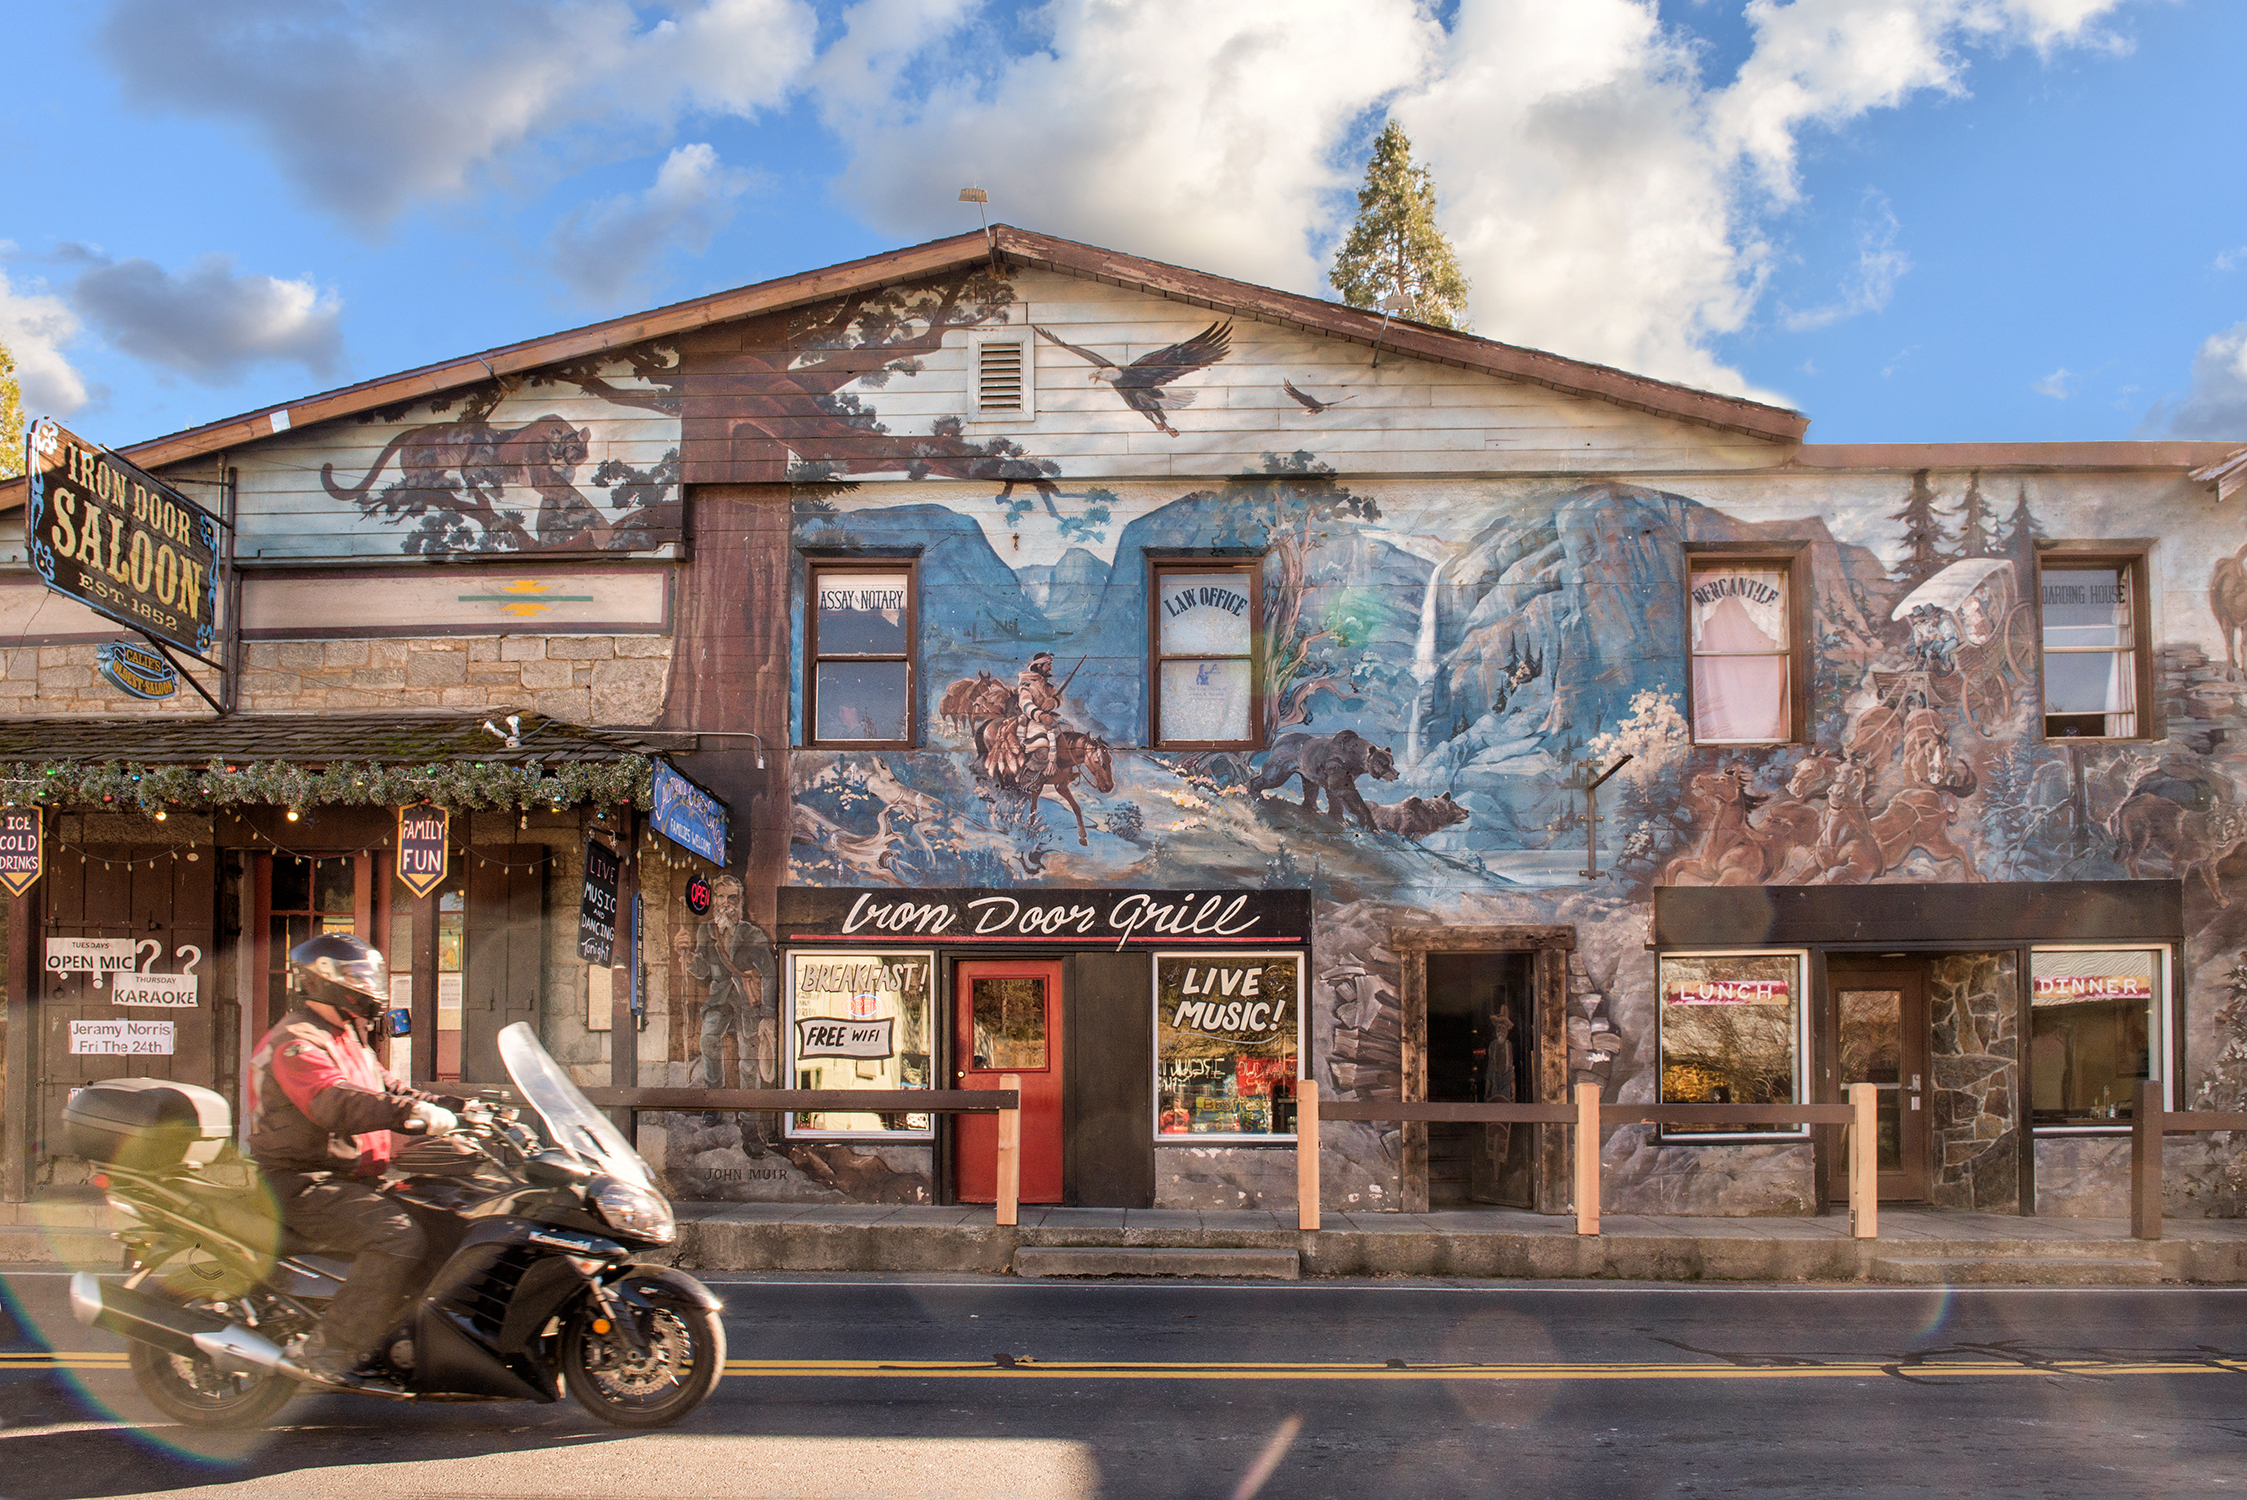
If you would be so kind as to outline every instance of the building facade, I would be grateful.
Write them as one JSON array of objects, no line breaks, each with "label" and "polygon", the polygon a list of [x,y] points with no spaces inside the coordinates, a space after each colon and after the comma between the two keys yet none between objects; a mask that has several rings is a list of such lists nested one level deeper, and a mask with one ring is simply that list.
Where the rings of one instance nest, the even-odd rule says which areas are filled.
[{"label": "building facade", "polygon": [[[551,787],[453,790],[465,868],[455,908],[383,897],[384,807],[186,806],[160,825],[80,800],[49,800],[50,878],[11,907],[10,1072],[58,1088],[57,1022],[108,1005],[86,977],[33,971],[41,945],[143,901],[51,878],[76,852],[206,850],[217,882],[171,889],[246,997],[271,967],[251,941],[290,914],[327,921],[323,863],[293,908],[307,816],[360,864],[350,921],[440,956],[457,913],[459,966],[416,965],[416,1072],[478,1074],[478,1029],[522,1014],[590,1081],[669,1086],[925,1087],[1025,1080],[1024,1199],[1106,1206],[1285,1206],[1299,1079],[1341,1099],[1553,1100],[1587,1080],[1618,1101],[1828,1101],[1853,1081],[1881,1084],[1885,1197],[2036,1213],[2120,1213],[2132,1088],[2154,1078],[2175,1107],[2247,1104],[2247,940],[2226,882],[2247,842],[2240,750],[2247,552],[2221,444],[1815,446],[1797,415],[1002,227],[433,367],[123,451],[165,477],[233,479],[241,582],[237,723],[176,700],[135,710],[180,743],[274,764],[349,765],[373,715],[416,715],[389,766],[474,766],[484,717],[516,712]],[[991,1196],[989,1122],[904,1113],[759,1118],[710,1109],[641,1117],[642,1147],[682,1197],[925,1203]],[[1358,1211],[1478,1204],[1569,1208],[1560,1133],[1536,1127],[1349,1124],[1322,1134],[1329,1207]],[[1622,1129],[1602,1144],[1608,1210],[1721,1214],[1809,1213],[1842,1192],[1844,1163],[1821,1132]],[[36,732],[11,789],[59,764],[126,763],[94,654],[116,631],[67,614],[26,571],[0,585],[7,697]],[[616,794],[662,754],[729,806],[736,837],[722,868],[651,837]],[[639,916],[597,972],[574,945],[587,841],[620,854]],[[2172,1212],[2238,1211],[2228,1146],[2171,1148]],[[223,1078],[240,1055],[179,1030]],[[441,1052],[448,971],[460,1040]]]}]

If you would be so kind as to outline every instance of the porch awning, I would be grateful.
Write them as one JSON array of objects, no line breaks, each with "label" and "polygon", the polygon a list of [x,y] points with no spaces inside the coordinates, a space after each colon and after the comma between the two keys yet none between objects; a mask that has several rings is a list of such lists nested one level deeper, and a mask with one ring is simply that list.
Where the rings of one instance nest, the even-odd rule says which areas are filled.
[{"label": "porch awning", "polygon": [[412,765],[452,762],[528,766],[620,759],[696,749],[696,735],[627,728],[598,728],[524,715],[517,733],[501,718],[477,714],[274,714],[197,718],[137,716],[12,719],[0,724],[0,762],[206,765],[214,759],[229,763],[285,762],[312,768],[343,762]]}]

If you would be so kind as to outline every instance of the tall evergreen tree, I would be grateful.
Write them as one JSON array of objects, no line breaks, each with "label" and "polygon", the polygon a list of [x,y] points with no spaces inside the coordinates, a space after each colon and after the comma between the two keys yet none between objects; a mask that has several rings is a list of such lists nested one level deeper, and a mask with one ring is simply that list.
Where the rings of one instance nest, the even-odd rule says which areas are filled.
[{"label": "tall evergreen tree", "polygon": [[1961,558],[1981,558],[1990,556],[1998,550],[1993,524],[1994,514],[1984,497],[1981,489],[1979,471],[1970,474],[1968,486],[1960,508],[1957,556]]},{"label": "tall evergreen tree", "polygon": [[1943,550],[1949,539],[1938,513],[1927,469],[1914,473],[1911,491],[1902,509],[1888,518],[1902,524],[1905,558],[1897,575],[1908,590],[1939,572],[1949,559]]},{"label": "tall evergreen tree", "polygon": [[1464,330],[1469,283],[1460,270],[1454,250],[1436,223],[1436,194],[1429,168],[1412,163],[1411,144],[1401,125],[1391,119],[1376,140],[1359,197],[1359,213],[1330,274],[1330,283],[1348,305],[1371,309],[1392,292],[1404,296],[1411,304],[1404,316],[1439,327]]},{"label": "tall evergreen tree", "polygon": [[12,356],[5,343],[0,343],[0,479],[12,478],[23,472],[24,452],[24,425],[19,382]]},{"label": "tall evergreen tree", "polygon": [[2025,561],[2034,558],[2037,543],[2047,536],[2030,509],[2026,498],[2024,481],[2017,488],[2016,504],[2007,517],[1999,546],[2003,553]]}]

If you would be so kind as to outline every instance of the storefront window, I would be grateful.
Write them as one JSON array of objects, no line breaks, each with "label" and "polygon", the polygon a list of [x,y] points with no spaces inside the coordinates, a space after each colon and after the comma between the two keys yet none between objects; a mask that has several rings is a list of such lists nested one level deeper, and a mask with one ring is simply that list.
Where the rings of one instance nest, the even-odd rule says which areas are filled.
[{"label": "storefront window", "polygon": [[1286,1139],[1294,1136],[1296,1083],[1300,1076],[1302,971],[1299,954],[1157,954],[1154,958],[1156,1029],[1156,1127],[1158,1139],[1175,1141],[1188,1136],[1223,1136]]},{"label": "storefront window", "polygon": [[[1798,951],[1667,955],[1659,963],[1660,1102],[1698,1104],[1776,1104],[1800,1102],[1804,955]],[[1800,1136],[1807,1127],[1742,1126],[1663,1128],[1664,1137]]]},{"label": "storefront window", "polygon": [[[924,1089],[932,1087],[933,954],[856,951],[791,953],[784,968],[787,1042],[791,1077],[801,1089]],[[932,1135],[932,1117],[925,1113],[804,1112],[789,1116],[788,1135],[867,1136],[926,1139]]]},{"label": "storefront window", "polygon": [[2130,1120],[2137,1082],[2155,1077],[2156,1044],[2163,1034],[2164,954],[2156,949],[2068,949],[2035,951],[2031,958],[2031,1097],[2033,1122],[2039,1126],[2101,1126]]}]

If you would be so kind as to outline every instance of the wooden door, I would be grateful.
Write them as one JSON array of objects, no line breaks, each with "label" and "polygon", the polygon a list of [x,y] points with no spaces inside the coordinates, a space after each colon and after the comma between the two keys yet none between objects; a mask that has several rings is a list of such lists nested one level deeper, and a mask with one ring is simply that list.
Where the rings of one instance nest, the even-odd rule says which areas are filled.
[{"label": "wooden door", "polygon": [[[136,944],[135,967],[139,972],[192,973],[198,981],[195,1006],[118,1005],[113,975],[98,985],[86,974],[44,972],[45,941],[34,943],[30,959],[40,969],[44,1044],[40,1073],[43,1139],[48,1152],[61,1150],[61,1110],[73,1090],[88,1083],[123,1077],[154,1077],[216,1088],[213,1019],[220,1004],[213,924],[215,911],[214,850],[166,846],[90,846],[83,862],[59,850],[44,879],[42,937],[128,938]],[[137,1022],[143,1034],[130,1044],[162,1049],[122,1055],[73,1051],[73,1023]]]},{"label": "wooden door", "polygon": [[469,850],[464,970],[459,1035],[460,1079],[469,1084],[505,1084],[509,1081],[495,1046],[498,1032],[518,1020],[537,1025],[544,960],[543,879],[547,850],[542,846],[480,846]]},{"label": "wooden door", "polygon": [[[1056,961],[962,961],[955,966],[953,981],[955,1087],[966,1089],[997,1089],[1007,1073],[1019,1076],[1022,1101],[1020,1202],[1058,1204],[1063,1197],[1062,1067],[1062,965]],[[996,1200],[996,1115],[962,1115],[955,1129],[954,1177],[960,1202],[987,1203]]]},{"label": "wooden door", "polygon": [[[1924,964],[1894,961],[1879,965],[1851,964],[1829,957],[1827,982],[1838,1027],[1841,1095],[1846,1100],[1849,1084],[1871,1083],[1878,1089],[1876,1116],[1879,1168],[1878,1196],[1883,1200],[1923,1201],[1930,1179],[1932,1136],[1929,1097],[1931,1039]],[[1847,1192],[1848,1153],[1844,1151],[1836,1179],[1836,1194]]]}]

